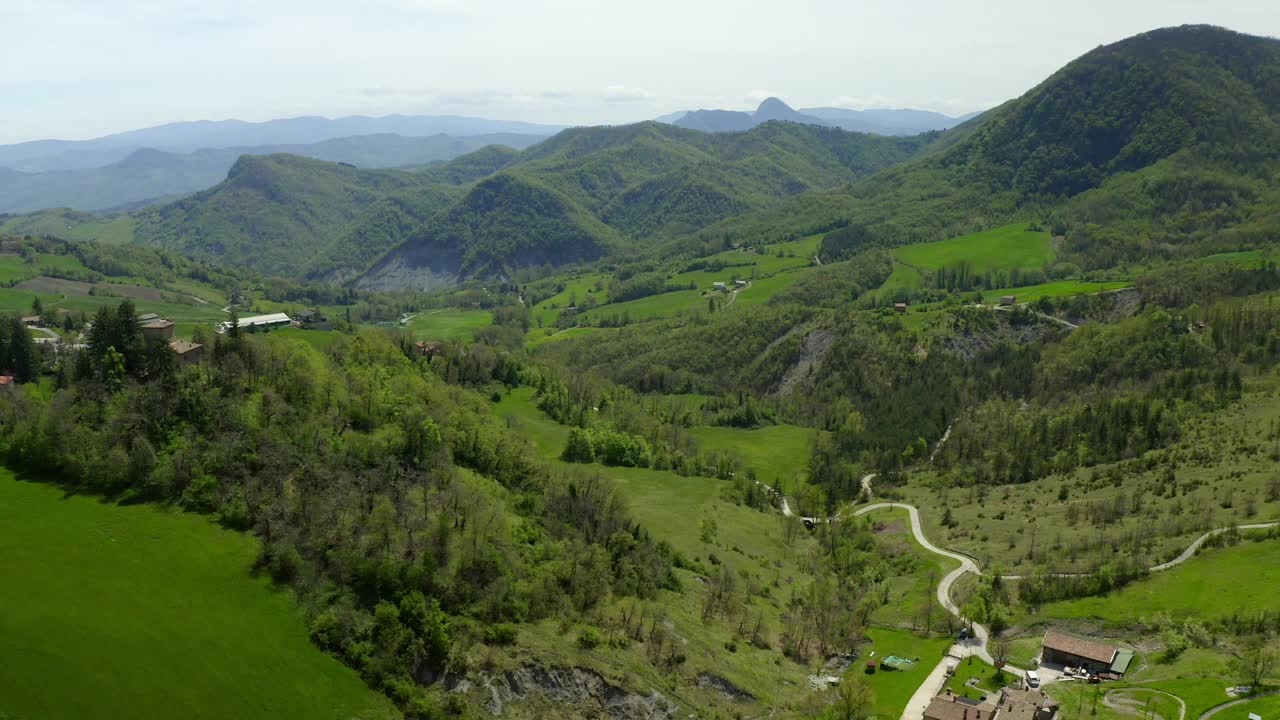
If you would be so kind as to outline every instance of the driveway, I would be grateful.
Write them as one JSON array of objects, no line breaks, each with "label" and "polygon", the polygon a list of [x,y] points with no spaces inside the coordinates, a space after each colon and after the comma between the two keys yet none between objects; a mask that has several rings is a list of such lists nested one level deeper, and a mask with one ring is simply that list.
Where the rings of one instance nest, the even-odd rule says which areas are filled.
[{"label": "driveway", "polygon": [[917,689],[906,706],[901,716],[901,720],[921,720],[929,704],[942,688],[949,671],[955,668],[961,661],[957,658],[949,656],[944,656]]}]

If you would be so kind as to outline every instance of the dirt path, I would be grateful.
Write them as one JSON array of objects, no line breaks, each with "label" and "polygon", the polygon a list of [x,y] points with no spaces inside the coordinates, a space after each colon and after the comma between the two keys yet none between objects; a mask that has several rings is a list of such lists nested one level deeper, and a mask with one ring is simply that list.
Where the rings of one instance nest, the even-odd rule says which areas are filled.
[{"label": "dirt path", "polygon": [[[982,574],[981,569],[972,557],[936,546],[924,535],[918,508],[904,503],[883,502],[866,505],[850,515],[855,518],[880,509],[903,509],[908,512],[912,533],[918,544],[929,552],[957,561],[961,564],[942,578],[936,592],[937,600],[948,612],[972,628],[973,634],[969,640],[958,642],[952,649],[952,653],[961,656],[975,655],[987,663],[994,664],[994,659],[988,649],[990,634],[987,628],[966,618],[962,611],[951,599],[951,589],[958,580],[967,573]],[[1219,528],[1205,533],[1192,542],[1179,556],[1170,561],[1150,567],[1149,572],[1158,572],[1172,568],[1190,559],[1206,540],[1234,527],[1242,530],[1265,529],[1280,526],[1280,522],[1267,522]],[[798,517],[811,526],[824,522],[834,522],[840,520],[840,514],[827,518],[799,516],[793,513],[785,496],[770,486],[756,482],[775,498],[783,515],[787,517]],[[872,482],[875,477],[874,472],[861,478],[861,486],[868,500],[872,497]],[[1006,664],[1005,670],[1019,676],[1025,675],[1024,670]],[[1211,710],[1198,720],[1204,720],[1213,713],[1234,703],[1228,703]],[[1023,575],[1002,575],[1007,579],[1023,579]],[[1173,695],[1182,706],[1182,716],[1185,716],[1185,705],[1179,697]],[[1080,575],[1064,572],[1061,576]]]},{"label": "dirt path", "polygon": [[752,284],[749,280],[746,285],[740,288],[735,288],[731,293],[729,301],[724,305],[722,309],[730,307],[733,304],[737,297],[739,292],[749,289],[752,285]]}]

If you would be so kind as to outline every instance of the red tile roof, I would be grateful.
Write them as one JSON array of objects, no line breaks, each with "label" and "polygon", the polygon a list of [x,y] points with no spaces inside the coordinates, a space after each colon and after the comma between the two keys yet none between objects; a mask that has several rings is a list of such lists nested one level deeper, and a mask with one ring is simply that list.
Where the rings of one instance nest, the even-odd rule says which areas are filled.
[{"label": "red tile roof", "polygon": [[1042,643],[1043,647],[1102,663],[1111,663],[1115,656],[1117,649],[1115,645],[1091,639],[1080,638],[1053,630],[1047,630]]}]

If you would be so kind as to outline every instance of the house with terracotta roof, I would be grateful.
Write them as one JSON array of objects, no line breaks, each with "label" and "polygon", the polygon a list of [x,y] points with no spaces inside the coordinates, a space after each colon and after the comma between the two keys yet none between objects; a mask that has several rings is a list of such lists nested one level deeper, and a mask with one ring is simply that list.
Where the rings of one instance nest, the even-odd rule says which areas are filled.
[{"label": "house with terracotta roof", "polygon": [[203,355],[203,345],[180,339],[175,339],[169,342],[169,347],[174,351],[182,365],[195,365],[200,363]]},{"label": "house with terracotta roof", "polygon": [[1060,704],[1040,689],[1020,688],[1013,688],[1006,686],[1001,689],[997,703],[997,707],[999,720],[1054,720]]},{"label": "house with terracotta roof", "polygon": [[1094,639],[1079,637],[1051,629],[1046,632],[1042,642],[1041,663],[1066,667],[1082,667],[1094,674],[1110,673],[1122,677],[1133,657],[1133,652],[1110,643]]},{"label": "house with terracotta roof", "polygon": [[948,688],[944,693],[934,697],[925,711],[923,720],[994,720],[996,713],[996,706],[986,701],[978,701],[954,693]]},{"label": "house with terracotta roof", "polygon": [[169,320],[161,318],[157,318],[152,320],[145,322],[140,325],[141,330],[145,339],[149,341],[155,340],[162,341],[167,341],[173,338],[176,324]]}]

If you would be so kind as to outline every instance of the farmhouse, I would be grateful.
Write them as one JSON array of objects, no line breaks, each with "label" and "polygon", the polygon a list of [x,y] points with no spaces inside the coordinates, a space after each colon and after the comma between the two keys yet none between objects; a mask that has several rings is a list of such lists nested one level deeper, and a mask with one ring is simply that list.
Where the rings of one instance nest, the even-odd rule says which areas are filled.
[{"label": "farmhouse", "polygon": [[900,312],[905,312],[908,307],[907,303],[900,302],[894,304],[895,311]]},{"label": "farmhouse", "polygon": [[1133,657],[1133,652],[1102,641],[1072,636],[1051,629],[1047,631],[1042,642],[1041,664],[1082,667],[1095,674],[1110,673],[1120,676],[1124,674]]},{"label": "farmhouse", "polygon": [[298,321],[301,326],[306,329],[327,330],[332,329],[330,323],[324,315],[317,310],[311,309],[304,309],[294,314],[294,319]]},{"label": "farmhouse", "polygon": [[415,344],[415,348],[420,355],[428,357],[434,357],[442,352],[443,348],[443,344],[438,341],[420,341]]},{"label": "farmhouse", "polygon": [[727,286],[725,282],[719,281],[713,282],[713,289],[719,291],[727,291]]},{"label": "farmhouse", "polygon": [[21,324],[28,327],[38,327],[42,325],[42,317],[37,315],[35,316],[26,316],[21,318]]},{"label": "farmhouse", "polygon": [[179,339],[170,341],[169,346],[177,355],[182,365],[194,365],[201,363],[203,352],[203,345]]},{"label": "farmhouse", "polygon": [[1016,296],[1012,295],[1004,295],[1000,297],[999,302],[1001,306],[1011,306],[1016,304]]},{"label": "farmhouse", "polygon": [[1005,687],[1001,689],[997,705],[999,720],[1054,720],[1059,707],[1059,703],[1047,695],[1043,690],[1033,689],[1020,689]]},{"label": "farmhouse", "polygon": [[159,318],[144,323],[140,325],[144,338],[149,341],[154,340],[166,341],[173,338],[175,328],[175,324],[167,319]]},{"label": "farmhouse", "polygon": [[955,694],[948,689],[945,693],[937,696],[931,701],[924,714],[924,720],[993,720],[996,713],[996,707],[988,702],[979,701]]},{"label": "farmhouse", "polygon": [[740,288],[744,287],[748,284],[746,280],[739,279],[735,281],[735,285]]},{"label": "farmhouse", "polygon": [[[239,318],[237,325],[242,330],[252,330],[292,324],[292,320],[286,313],[274,313],[272,314]],[[216,327],[217,333],[224,333],[230,329],[231,323],[227,322],[219,323]]]}]

